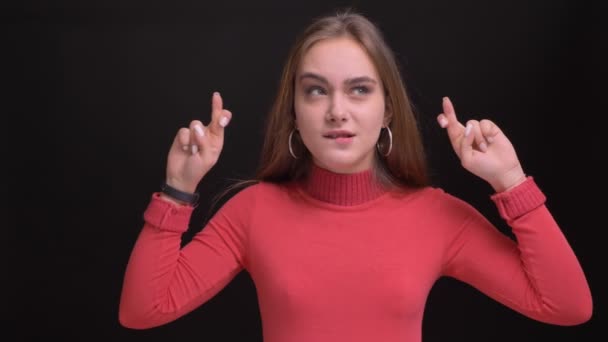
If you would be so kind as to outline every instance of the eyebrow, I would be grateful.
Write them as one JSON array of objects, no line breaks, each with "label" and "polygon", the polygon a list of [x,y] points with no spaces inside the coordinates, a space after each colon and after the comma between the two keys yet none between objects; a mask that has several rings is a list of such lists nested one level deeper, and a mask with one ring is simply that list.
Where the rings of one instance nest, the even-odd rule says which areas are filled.
[{"label": "eyebrow", "polygon": [[[348,85],[360,83],[370,83],[377,84],[376,80],[370,77],[366,76],[359,76],[361,77],[356,77],[350,78],[345,80],[343,83]],[[308,72],[306,72],[301,75],[300,74],[299,80],[301,81],[308,78],[314,79],[320,82],[325,84],[329,84],[328,80],[324,77],[320,75],[314,73]]]}]

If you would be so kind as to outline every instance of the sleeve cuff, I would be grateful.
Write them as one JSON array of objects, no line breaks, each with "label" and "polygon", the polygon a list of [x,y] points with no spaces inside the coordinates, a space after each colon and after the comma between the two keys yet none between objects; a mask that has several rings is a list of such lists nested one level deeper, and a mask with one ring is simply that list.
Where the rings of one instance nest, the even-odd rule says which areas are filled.
[{"label": "sleeve cuff", "polygon": [[159,192],[154,192],[150,202],[144,213],[144,221],[161,230],[183,233],[188,230],[190,220],[194,207],[192,206],[179,206],[161,199]]},{"label": "sleeve cuff", "polygon": [[508,221],[516,219],[533,210],[545,204],[546,197],[534,180],[530,175],[525,181],[514,188],[508,191],[493,194],[491,198],[497,206],[500,216],[504,219]]}]

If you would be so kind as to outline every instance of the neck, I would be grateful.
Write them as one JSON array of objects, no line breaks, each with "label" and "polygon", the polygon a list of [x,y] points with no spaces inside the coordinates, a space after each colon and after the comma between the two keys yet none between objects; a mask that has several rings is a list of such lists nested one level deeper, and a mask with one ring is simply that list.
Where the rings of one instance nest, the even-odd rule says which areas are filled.
[{"label": "neck", "polygon": [[317,199],[329,203],[346,206],[350,206],[364,203],[380,196],[386,191],[382,186],[375,178],[372,170],[368,170],[360,172],[347,174],[339,174],[313,165],[307,178],[303,183],[303,188],[308,194]]}]

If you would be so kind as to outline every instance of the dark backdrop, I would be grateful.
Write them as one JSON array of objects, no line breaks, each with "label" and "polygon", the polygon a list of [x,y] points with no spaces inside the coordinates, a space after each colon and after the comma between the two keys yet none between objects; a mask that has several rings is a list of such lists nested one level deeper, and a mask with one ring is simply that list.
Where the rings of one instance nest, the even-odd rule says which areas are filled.
[{"label": "dark backdrop", "polygon": [[218,164],[201,183],[202,203],[193,215],[193,231],[205,222],[211,198],[233,179],[253,176],[263,135],[263,119],[275,93],[281,64],[294,37],[312,17],[349,4],[378,23],[396,52],[420,119],[435,184],[475,205],[503,230],[489,197],[491,189],[460,166],[435,118],[443,96],[450,95],[462,120],[486,117],[496,121],[513,141],[527,173],[534,176],[548,197],[548,204],[576,252],[588,276],[596,304],[592,321],[578,327],[556,327],[530,320],[491,301],[468,286],[445,278],[439,281],[429,297],[423,328],[426,342],[453,340],[482,341],[535,341],[539,340],[600,341],[606,288],[600,279],[605,271],[599,235],[605,230],[605,177],[600,162],[605,153],[606,77],[605,52],[605,6],[577,1],[485,1],[471,2],[436,0],[431,1],[299,2],[293,4],[176,2],[62,1],[31,1],[5,8],[2,13],[5,30],[5,75],[16,76],[7,80],[4,138],[8,153],[4,169],[9,171],[5,195],[8,211],[7,238],[3,244],[10,277],[4,278],[9,305],[2,308],[11,328],[18,328],[23,340],[56,337],[60,340],[166,341],[170,340],[261,341],[261,332],[254,286],[245,272],[205,305],[176,322],[143,332],[125,329],[118,324],[117,311],[123,273],[132,246],[142,224],[142,215],[150,196],[163,180],[166,154],[176,130],[193,119],[209,120],[210,93],[219,89],[235,117],[226,132],[226,144]]}]

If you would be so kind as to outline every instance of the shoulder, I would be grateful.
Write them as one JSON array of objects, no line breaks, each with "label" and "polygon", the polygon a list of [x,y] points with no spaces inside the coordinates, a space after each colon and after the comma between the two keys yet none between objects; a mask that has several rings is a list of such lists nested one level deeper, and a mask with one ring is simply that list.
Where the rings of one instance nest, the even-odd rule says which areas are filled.
[{"label": "shoulder", "polygon": [[409,198],[427,213],[431,214],[438,218],[452,218],[469,216],[475,212],[475,208],[467,202],[460,198],[448,192],[443,188],[430,185],[413,191],[408,195],[404,196],[404,198]]},{"label": "shoulder", "polygon": [[228,197],[227,203],[240,203],[252,205],[259,202],[271,201],[274,199],[286,196],[292,191],[291,187],[288,185],[284,185],[263,181],[252,181],[240,183],[229,191],[231,193]]},{"label": "shoulder", "polygon": [[426,203],[426,205],[435,205],[440,204],[444,201],[448,201],[456,197],[454,197],[441,188],[429,185],[421,188],[408,188],[397,191],[392,191],[393,197],[398,199],[402,201],[409,201]]}]

